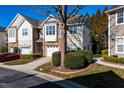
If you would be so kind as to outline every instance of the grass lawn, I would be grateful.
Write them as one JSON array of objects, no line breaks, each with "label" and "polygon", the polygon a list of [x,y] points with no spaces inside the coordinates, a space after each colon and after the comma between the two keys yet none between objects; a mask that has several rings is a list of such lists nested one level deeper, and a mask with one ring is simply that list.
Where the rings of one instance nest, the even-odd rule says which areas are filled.
[{"label": "grass lawn", "polygon": [[[46,73],[47,73],[58,76],[59,77],[66,78],[64,79],[70,80],[77,83],[81,84],[85,86],[93,88],[93,87],[98,88],[106,88],[110,87],[111,88],[116,87],[120,88],[119,87],[123,88],[124,86],[124,70],[116,68],[100,65],[95,63],[90,65],[87,69],[81,71],[76,73],[65,75],[66,74],[55,73],[54,71],[54,73],[49,70],[53,67],[53,66],[51,62],[48,63],[43,65],[38,67],[39,68],[37,68],[34,70],[40,71]],[[44,70],[39,70],[42,69]]]},{"label": "grass lawn", "polygon": [[19,59],[17,60],[9,61],[3,64],[8,65],[21,65],[26,64],[33,61],[33,59]]}]

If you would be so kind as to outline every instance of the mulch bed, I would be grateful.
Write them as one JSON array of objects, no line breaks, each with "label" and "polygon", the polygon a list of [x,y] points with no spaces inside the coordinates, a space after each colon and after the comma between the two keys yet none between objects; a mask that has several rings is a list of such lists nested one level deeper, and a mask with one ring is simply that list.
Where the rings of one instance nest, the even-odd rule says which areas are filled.
[{"label": "mulch bed", "polygon": [[92,65],[90,65],[86,67],[81,69],[75,69],[71,70],[73,69],[61,68],[60,66],[58,67],[54,67],[49,70],[52,72],[63,74],[71,74],[83,71],[90,69]]}]

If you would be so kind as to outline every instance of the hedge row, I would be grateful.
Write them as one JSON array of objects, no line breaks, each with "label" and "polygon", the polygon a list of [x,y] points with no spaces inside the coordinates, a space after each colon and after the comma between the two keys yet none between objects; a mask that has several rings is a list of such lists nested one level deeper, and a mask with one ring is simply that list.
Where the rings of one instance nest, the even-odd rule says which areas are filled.
[{"label": "hedge row", "polygon": [[120,63],[124,63],[124,58],[113,57],[109,56],[104,56],[104,58],[103,56],[104,60],[112,62]]},{"label": "hedge row", "polygon": [[35,53],[33,54],[21,54],[20,57],[22,59],[33,59],[37,58],[42,57],[42,54],[40,53]]},{"label": "hedge row", "polygon": [[[67,51],[65,55],[65,57],[64,64],[66,68],[73,69],[77,69],[85,67],[89,64],[92,63],[92,56],[93,58],[92,52],[88,51]],[[52,61],[54,66],[60,66],[61,64],[61,53],[60,52],[56,52],[54,53],[53,53],[52,57]]]}]

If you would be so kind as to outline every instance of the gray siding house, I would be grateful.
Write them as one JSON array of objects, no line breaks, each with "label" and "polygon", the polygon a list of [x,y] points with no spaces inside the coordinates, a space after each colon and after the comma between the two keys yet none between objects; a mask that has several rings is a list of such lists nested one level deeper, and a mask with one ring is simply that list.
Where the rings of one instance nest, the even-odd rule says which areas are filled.
[{"label": "gray siding house", "polygon": [[[88,17],[84,17],[80,15],[75,15],[75,16],[67,20],[67,25],[68,29],[67,34],[67,49],[70,50],[75,50],[79,49],[84,50],[89,50],[93,49],[91,47],[91,43],[90,28],[89,28],[90,26],[89,19]],[[62,26],[60,20],[60,19],[52,15],[51,15],[43,21],[40,26],[41,30],[42,28],[41,33],[42,33],[41,37],[43,41],[43,55],[46,56],[52,56],[52,53],[57,51],[61,51],[61,43],[62,45],[61,40]]]},{"label": "gray siding house", "polygon": [[112,6],[112,8],[106,11],[108,15],[108,54],[109,56],[113,56],[124,57],[124,6],[122,5],[115,5],[117,6]]},{"label": "gray siding house", "polygon": [[4,48],[4,51],[7,46],[7,32],[6,32],[4,27],[0,27],[0,53]]}]

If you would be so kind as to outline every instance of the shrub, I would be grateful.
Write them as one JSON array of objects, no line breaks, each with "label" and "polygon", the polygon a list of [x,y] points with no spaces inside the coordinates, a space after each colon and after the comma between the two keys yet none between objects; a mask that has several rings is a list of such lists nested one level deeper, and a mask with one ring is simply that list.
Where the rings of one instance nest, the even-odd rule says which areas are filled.
[{"label": "shrub", "polygon": [[108,50],[106,49],[101,51],[102,57],[104,56],[108,56]]},{"label": "shrub", "polygon": [[79,69],[87,66],[88,65],[88,61],[87,61],[85,56],[83,54],[85,53],[82,51],[70,51],[66,53],[65,58],[65,67],[71,69]]},{"label": "shrub", "polygon": [[113,57],[109,56],[104,56],[104,58],[103,56],[104,60],[117,63],[124,63],[124,58]]},{"label": "shrub", "polygon": [[20,57],[22,59],[33,59],[32,54],[21,54]]},{"label": "shrub", "polygon": [[34,53],[33,55],[33,59],[38,58],[43,56],[42,53]]},{"label": "shrub", "polygon": [[84,51],[84,54],[83,54],[87,60],[90,65],[93,61],[92,59],[93,57],[93,53],[90,51]]},{"label": "shrub", "polygon": [[0,52],[2,52],[3,53],[8,51],[8,48],[6,47],[2,47],[1,49],[0,47]]},{"label": "shrub", "polygon": [[[71,69],[77,69],[82,68],[87,66],[87,65],[92,63],[92,59],[93,55],[91,51],[86,51],[76,50],[72,50],[70,51],[66,51],[64,63],[65,67]],[[60,66],[61,64],[61,55],[60,51],[58,52],[54,52],[52,56],[52,61],[54,66]]]},{"label": "shrub", "polygon": [[52,55],[52,61],[54,66],[60,66],[61,64],[61,55],[60,51],[58,52],[54,52]]},{"label": "shrub", "polygon": [[37,58],[42,57],[42,54],[40,53],[35,53],[33,54],[21,54],[20,57],[22,59],[33,59]]}]

